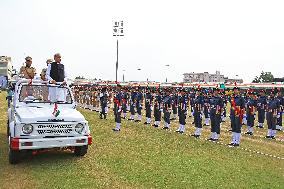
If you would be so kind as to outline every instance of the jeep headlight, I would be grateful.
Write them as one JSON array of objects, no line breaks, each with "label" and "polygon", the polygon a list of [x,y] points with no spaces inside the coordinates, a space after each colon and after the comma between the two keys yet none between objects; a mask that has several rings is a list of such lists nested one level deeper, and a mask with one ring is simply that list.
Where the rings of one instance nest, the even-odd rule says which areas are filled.
[{"label": "jeep headlight", "polygon": [[30,124],[25,124],[22,128],[22,130],[24,134],[28,134],[32,133],[33,129],[33,126]]},{"label": "jeep headlight", "polygon": [[75,131],[80,134],[82,133],[84,129],[84,125],[82,123],[78,123],[75,127]]}]

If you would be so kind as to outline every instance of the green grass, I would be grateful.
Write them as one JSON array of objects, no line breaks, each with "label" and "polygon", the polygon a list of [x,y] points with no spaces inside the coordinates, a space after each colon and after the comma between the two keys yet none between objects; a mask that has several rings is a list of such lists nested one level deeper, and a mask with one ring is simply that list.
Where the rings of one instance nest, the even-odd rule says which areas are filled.
[{"label": "green grass", "polygon": [[[179,135],[173,132],[178,127],[177,120],[171,125],[173,131],[166,131],[123,120],[121,133],[115,133],[110,129],[114,127],[114,119],[112,115],[108,115],[108,120],[102,120],[98,119],[98,113],[80,109],[83,114],[89,122],[93,137],[93,143],[85,157],[79,158],[67,151],[61,152],[48,152],[25,158],[19,165],[9,165],[7,156],[6,123],[6,107],[3,91],[0,95],[0,153],[0,188],[284,188],[284,160],[247,151],[250,150],[254,150],[278,156],[284,158],[284,142],[267,140],[259,136],[265,136],[266,130],[258,130],[255,137],[242,136],[241,147],[249,149],[235,148],[230,148],[224,145],[205,141],[210,133],[209,127],[204,128],[202,139],[195,139],[186,135]],[[221,142],[227,144],[230,140],[230,133],[224,131],[230,126],[228,121],[222,128]],[[192,133],[194,129],[190,117],[187,121],[187,134]],[[279,139],[284,139],[284,132],[277,134]]]}]

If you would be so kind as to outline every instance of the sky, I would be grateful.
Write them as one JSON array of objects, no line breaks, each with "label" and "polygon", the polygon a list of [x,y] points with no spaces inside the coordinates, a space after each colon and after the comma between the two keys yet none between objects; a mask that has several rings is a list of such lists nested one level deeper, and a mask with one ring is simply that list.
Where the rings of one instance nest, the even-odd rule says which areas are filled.
[{"label": "sky", "polygon": [[145,0],[141,1],[129,0],[100,0],[0,0],[0,55],[11,56],[15,68],[19,69],[23,63],[26,56],[33,56],[33,66],[39,71],[45,67],[46,60],[59,52],[62,56],[62,62],[68,70],[68,77],[73,78],[77,76],[107,80],[115,80],[116,46],[117,37],[113,37],[113,22],[123,20],[125,36],[118,38],[119,44],[119,60],[118,81],[122,80],[123,73],[126,81],[140,80],[163,81],[167,78],[171,82],[175,81],[181,82],[183,78],[183,73],[196,72],[206,72],[213,73],[217,70],[230,78],[242,78],[246,82],[251,82],[255,76],[260,75],[261,71],[269,71],[276,77],[284,77],[284,0],[183,0],[168,1],[164,0]]}]

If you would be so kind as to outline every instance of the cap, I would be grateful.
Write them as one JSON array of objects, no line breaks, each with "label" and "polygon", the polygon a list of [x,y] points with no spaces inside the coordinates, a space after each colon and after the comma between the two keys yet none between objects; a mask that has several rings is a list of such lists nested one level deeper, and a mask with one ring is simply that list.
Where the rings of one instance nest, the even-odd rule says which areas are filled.
[{"label": "cap", "polygon": [[46,63],[48,64],[53,62],[53,60],[51,59],[47,59]]},{"label": "cap", "polygon": [[33,60],[32,59],[32,57],[28,56],[24,59],[27,61]]}]

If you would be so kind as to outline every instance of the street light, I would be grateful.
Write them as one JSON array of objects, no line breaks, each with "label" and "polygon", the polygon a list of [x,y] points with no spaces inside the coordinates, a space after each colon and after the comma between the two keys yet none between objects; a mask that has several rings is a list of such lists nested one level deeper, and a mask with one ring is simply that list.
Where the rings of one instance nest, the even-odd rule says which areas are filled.
[{"label": "street light", "polygon": [[117,80],[118,64],[118,37],[121,36],[121,37],[124,36],[124,30],[123,25],[124,27],[123,21],[115,21],[113,27],[113,36],[116,36],[117,38],[117,53],[116,68],[116,82],[117,84]]},{"label": "street light", "polygon": [[141,68],[137,68],[138,71],[141,71]]},{"label": "street light", "polygon": [[[168,64],[164,66],[168,67],[171,65]],[[167,82],[167,76],[166,77],[166,84]],[[167,75],[167,73],[165,74]]]},{"label": "street light", "polygon": [[124,72],[127,70],[122,70],[123,72],[123,83],[125,81]]}]

